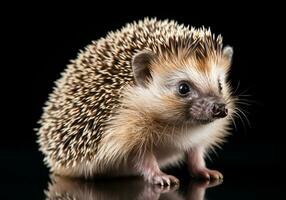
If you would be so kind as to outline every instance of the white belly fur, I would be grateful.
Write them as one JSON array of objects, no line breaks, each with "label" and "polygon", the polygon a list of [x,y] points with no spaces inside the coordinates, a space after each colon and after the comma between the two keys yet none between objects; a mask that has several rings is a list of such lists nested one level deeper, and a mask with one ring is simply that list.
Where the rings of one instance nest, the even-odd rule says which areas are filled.
[{"label": "white belly fur", "polygon": [[221,138],[224,133],[224,129],[226,124],[226,120],[221,120],[217,120],[207,125],[204,125],[200,127],[195,128],[185,129],[182,131],[174,134],[173,133],[169,140],[168,137],[154,149],[154,154],[157,159],[159,166],[163,168],[170,165],[177,165],[181,163],[185,156],[186,151],[197,146],[203,146],[207,147],[212,144],[216,143],[215,141],[219,138]]}]

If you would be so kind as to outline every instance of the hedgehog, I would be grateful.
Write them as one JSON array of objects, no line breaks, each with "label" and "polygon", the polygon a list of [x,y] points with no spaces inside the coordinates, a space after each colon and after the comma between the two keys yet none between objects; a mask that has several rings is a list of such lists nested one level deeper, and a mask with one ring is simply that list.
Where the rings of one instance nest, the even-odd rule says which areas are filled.
[{"label": "hedgehog", "polygon": [[170,166],[177,166],[185,162],[192,177],[208,179],[222,179],[223,175],[219,171],[208,169],[204,158],[223,143],[228,135],[235,107],[228,76],[232,60],[233,50],[230,46],[222,46],[222,36],[213,34],[210,29],[205,27],[197,28],[182,25],[172,20],[158,20],[154,18],[146,18],[136,22],[129,23],[120,30],[108,33],[106,37],[94,41],[78,54],[77,58],[71,61],[63,73],[61,78],[55,82],[55,86],[46,103],[39,123],[38,134],[40,150],[45,156],[44,161],[52,173],[72,177],[93,178],[111,176],[142,176],[147,182],[164,186],[179,183],[178,179],[174,176],[166,174],[162,170]]}]

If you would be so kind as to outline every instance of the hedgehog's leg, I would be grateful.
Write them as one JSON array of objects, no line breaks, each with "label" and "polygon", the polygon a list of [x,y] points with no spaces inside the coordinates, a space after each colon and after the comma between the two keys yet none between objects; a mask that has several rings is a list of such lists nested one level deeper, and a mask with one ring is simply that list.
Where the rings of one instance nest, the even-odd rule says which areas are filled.
[{"label": "hedgehog's leg", "polygon": [[219,172],[215,170],[211,170],[206,167],[204,159],[204,154],[205,148],[201,146],[197,147],[196,147],[188,151],[186,156],[187,158],[187,162],[189,170],[190,170],[191,176],[199,178],[210,179],[222,179],[223,177],[223,175]]},{"label": "hedgehog's leg", "polygon": [[135,163],[135,167],[138,172],[143,175],[144,179],[150,183],[155,184],[164,185],[168,185],[168,186],[172,185],[176,184],[175,185],[179,183],[179,181],[176,177],[169,175],[166,174],[160,170],[159,166],[155,157],[153,153],[149,152],[146,152],[144,155],[139,158],[138,157],[134,159]]}]

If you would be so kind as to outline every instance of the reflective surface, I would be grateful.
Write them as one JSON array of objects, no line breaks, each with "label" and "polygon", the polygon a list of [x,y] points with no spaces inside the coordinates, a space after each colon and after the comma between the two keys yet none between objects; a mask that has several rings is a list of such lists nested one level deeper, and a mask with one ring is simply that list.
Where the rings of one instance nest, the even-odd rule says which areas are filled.
[{"label": "reflective surface", "polygon": [[189,200],[234,199],[232,200],[241,199],[266,199],[279,197],[280,190],[275,183],[268,183],[262,180],[258,181],[254,181],[250,179],[242,182],[238,180],[234,182],[226,181],[226,182],[190,180],[187,182],[183,182],[180,186],[164,187],[148,184],[139,178],[126,178],[91,181],[85,181],[77,179],[72,179],[51,175],[49,183],[45,191],[45,198],[48,199],[97,199],[104,200],[115,199],[119,200],[123,199],[154,200],[162,199],[173,200]]},{"label": "reflective surface", "polygon": [[0,191],[0,199],[89,199],[114,199],[118,200],[125,199],[184,199],[199,200],[203,199],[212,200],[239,200],[268,199],[272,200],[277,199],[283,199],[283,190],[285,187],[285,182],[283,178],[283,167],[276,165],[268,166],[260,164],[254,166],[249,163],[242,165],[224,163],[226,167],[215,167],[215,169],[220,169],[223,173],[225,178],[222,183],[191,180],[185,167],[171,169],[166,173],[174,175],[180,179],[180,187],[162,188],[158,186],[153,186],[146,183],[139,178],[120,178],[104,180],[92,180],[88,181],[77,179],[73,179],[65,178],[53,175],[49,175],[48,170],[43,164],[42,159],[42,155],[37,151],[25,149],[21,150],[16,150],[11,148],[0,151],[1,163],[0,168],[1,174]]},{"label": "reflective surface", "polygon": [[207,188],[213,187],[222,183],[218,181],[198,181],[189,183],[186,189],[185,194],[179,188],[179,186],[163,187],[156,185],[152,185],[145,183],[142,179],[136,178],[128,178],[112,180],[105,180],[93,182],[89,181],[90,182],[76,179],[72,179],[51,175],[51,181],[45,194],[47,199],[99,199],[103,200],[116,199],[120,200],[127,199],[144,199],[148,200],[167,199],[181,200],[185,199],[192,200],[203,200],[205,196],[205,192]]}]

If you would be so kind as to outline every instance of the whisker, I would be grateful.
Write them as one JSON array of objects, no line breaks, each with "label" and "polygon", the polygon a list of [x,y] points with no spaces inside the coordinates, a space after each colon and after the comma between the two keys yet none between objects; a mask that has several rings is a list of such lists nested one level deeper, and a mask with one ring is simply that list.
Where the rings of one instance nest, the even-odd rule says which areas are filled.
[{"label": "whisker", "polygon": [[233,112],[233,113],[237,118],[238,116],[238,120],[239,118],[243,126],[244,133],[246,133],[246,125],[243,119],[240,115],[235,109]]},{"label": "whisker", "polygon": [[233,93],[234,95],[236,93],[240,85],[240,80],[239,80],[236,88]]},{"label": "whisker", "polygon": [[241,103],[242,101],[247,103],[251,103],[252,105],[263,106],[263,103],[253,100],[249,99],[240,99]]},{"label": "whisker", "polygon": [[237,101],[237,102],[234,103],[238,104],[245,105],[249,106],[253,104],[242,102]]},{"label": "whisker", "polygon": [[235,131],[238,131],[235,120],[234,119],[231,115],[229,116],[234,126]]},{"label": "whisker", "polygon": [[238,108],[236,108],[237,110],[238,111],[244,116],[247,122],[249,127],[251,127],[251,126],[250,122],[245,114],[242,109]]},{"label": "whisker", "polygon": [[258,105],[262,106],[263,104],[260,102],[256,101],[252,99],[248,99],[236,97],[234,97],[231,99],[231,103],[232,102],[236,104],[244,104],[248,106],[254,105]]},{"label": "whisker", "polygon": [[244,114],[247,113],[248,114],[252,114],[247,110],[243,108],[245,107],[239,107],[240,110],[244,112]]},{"label": "whisker", "polygon": [[255,86],[250,86],[250,87],[244,90],[239,94],[237,95],[243,95]]},{"label": "whisker", "polygon": [[254,95],[248,94],[239,94],[235,96],[244,97],[252,97]]}]

